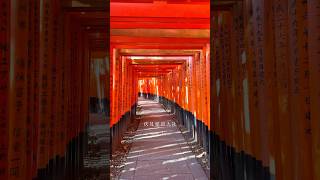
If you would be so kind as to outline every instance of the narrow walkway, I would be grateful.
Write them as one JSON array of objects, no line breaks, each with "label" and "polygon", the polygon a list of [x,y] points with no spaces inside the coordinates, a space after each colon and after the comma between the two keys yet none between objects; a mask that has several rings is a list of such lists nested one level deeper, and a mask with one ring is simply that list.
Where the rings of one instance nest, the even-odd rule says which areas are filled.
[{"label": "narrow walkway", "polygon": [[121,174],[120,179],[141,180],[165,180],[169,179],[193,180],[195,179],[200,180],[206,180],[208,179],[200,164],[196,160],[194,155],[188,146],[181,133],[178,129],[176,125],[172,120],[172,115],[166,112],[162,105],[154,101],[143,99],[139,99],[138,103],[142,108],[140,114],[142,118],[136,133],[132,147],[129,152],[125,166]]}]

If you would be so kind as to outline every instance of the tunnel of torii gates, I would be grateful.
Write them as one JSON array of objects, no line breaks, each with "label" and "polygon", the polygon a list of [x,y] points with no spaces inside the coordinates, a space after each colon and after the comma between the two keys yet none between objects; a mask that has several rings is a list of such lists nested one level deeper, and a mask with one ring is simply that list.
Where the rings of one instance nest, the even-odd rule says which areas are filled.
[{"label": "tunnel of torii gates", "polygon": [[88,127],[91,123],[90,114],[104,113],[108,117],[101,120],[111,127],[112,147],[116,148],[126,128],[127,123],[134,117],[138,95],[157,100],[177,115],[178,121],[188,129],[197,141],[210,155],[211,179],[244,179],[257,180],[266,179],[303,180],[320,179],[320,82],[319,58],[320,36],[320,0],[224,0],[209,2],[205,0],[112,0],[110,4],[103,0],[0,0],[0,7],[0,146],[0,179],[59,179],[77,177],[84,167],[83,158],[88,150]]},{"label": "tunnel of torii gates", "polygon": [[178,1],[157,1],[150,3],[140,3],[111,3],[110,19],[111,25],[110,48],[110,69],[111,79],[110,83],[111,111],[110,123],[111,129],[112,149],[117,148],[126,129],[125,128],[136,111],[138,97],[143,96],[146,98],[157,100],[177,115],[180,122],[186,125],[191,135],[209,152],[210,108],[210,62],[209,57],[210,47],[210,6],[209,1],[193,1],[182,3]]},{"label": "tunnel of torii gates", "polygon": [[295,180],[310,179],[320,179],[320,86],[318,82],[320,75],[319,65],[320,53],[320,0],[264,0],[212,1],[209,8],[208,2],[192,0],[184,3],[175,4],[179,0],[157,1],[150,0],[144,1],[135,0],[130,3],[111,3],[111,46],[110,50],[111,92],[111,118],[110,122],[112,139],[114,148],[118,144],[126,124],[135,111],[138,95],[158,100],[175,113],[180,123],[185,126],[196,140],[210,155],[210,179],[248,179],[252,180],[273,179]]},{"label": "tunnel of torii gates", "polygon": [[144,96],[152,99],[156,98],[168,108],[176,109],[182,115],[181,121],[188,121],[193,126],[188,127],[191,133],[197,133],[199,141],[209,152],[209,132],[210,126],[209,122],[210,114],[210,73],[209,49],[210,35],[210,7],[209,2],[203,3],[176,4],[176,3],[171,4],[164,2],[155,2],[153,3],[111,3],[111,23],[110,54],[111,60],[110,65],[111,83],[110,87],[111,91],[111,116],[110,120],[112,145],[115,149],[120,141],[128,120],[135,111],[138,96]]},{"label": "tunnel of torii gates", "polygon": [[174,112],[181,124],[185,126],[196,140],[210,155],[210,179],[260,180],[265,179],[303,180],[308,179],[320,179],[320,84],[318,79],[320,75],[320,20],[320,0],[290,0],[286,1],[274,0],[212,1],[209,8],[208,2],[190,1],[176,5],[175,1],[137,1],[133,3],[111,3],[111,46],[110,50],[111,92],[111,132],[115,146],[121,138],[121,132],[135,110],[138,96],[157,99]]}]

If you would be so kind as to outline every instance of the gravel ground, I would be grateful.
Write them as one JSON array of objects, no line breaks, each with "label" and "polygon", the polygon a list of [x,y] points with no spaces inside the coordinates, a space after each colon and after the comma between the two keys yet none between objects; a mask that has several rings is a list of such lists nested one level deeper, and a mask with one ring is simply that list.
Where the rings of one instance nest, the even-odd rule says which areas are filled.
[{"label": "gravel ground", "polygon": [[81,180],[106,180],[110,179],[109,173],[110,139],[110,130],[108,122],[110,122],[106,118],[104,114],[90,114],[90,122],[87,130],[88,132],[88,153],[84,154],[83,161],[83,168],[80,173]]},{"label": "gravel ground", "polygon": [[[131,147],[133,138],[138,127],[140,122],[140,118],[138,115],[132,122],[129,126],[126,133],[124,134],[124,138],[121,143],[121,144],[117,150],[113,152],[112,153],[112,158],[110,161],[110,175],[111,179],[116,179],[120,174],[124,166],[124,164],[126,161],[127,156]],[[138,106],[137,111],[137,113],[140,109]]]}]

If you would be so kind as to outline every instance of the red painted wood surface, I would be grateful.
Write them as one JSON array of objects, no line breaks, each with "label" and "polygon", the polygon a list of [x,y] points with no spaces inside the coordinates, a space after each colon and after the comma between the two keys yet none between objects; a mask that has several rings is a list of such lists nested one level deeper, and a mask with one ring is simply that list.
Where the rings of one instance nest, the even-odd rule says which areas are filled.
[{"label": "red painted wood surface", "polygon": [[8,159],[9,137],[9,133],[8,129],[9,125],[9,110],[6,105],[8,105],[10,101],[9,96],[9,83],[10,61],[10,29],[11,31],[10,24],[10,13],[11,13],[10,9],[11,5],[10,6],[10,1],[1,1],[2,4],[0,8],[1,13],[0,18],[1,23],[0,24],[0,55],[1,61],[0,59],[1,64],[0,69],[0,101],[2,105],[0,107],[0,125],[1,123],[0,129],[1,133],[0,142],[0,179],[8,179]]},{"label": "red painted wood surface", "polygon": [[318,109],[319,105],[320,91],[320,87],[318,81],[320,71],[319,67],[320,51],[320,20],[319,22],[320,16],[320,1],[314,0],[310,0],[308,3],[308,48],[308,52],[310,72],[310,97],[311,117],[312,139],[312,143],[313,177],[315,179],[320,179],[320,144],[319,140],[320,136],[320,126],[319,121],[320,113]]},{"label": "red painted wood surface", "polygon": [[[211,46],[212,58],[212,86],[211,91],[213,95],[212,100],[214,131],[224,141],[230,146],[234,147],[238,153],[242,151],[262,162],[263,166],[267,167],[269,173],[279,179],[318,179],[318,170],[319,163],[318,144],[315,140],[318,136],[318,113],[317,108],[318,90],[316,80],[318,69],[317,60],[319,55],[317,21],[319,6],[318,1],[261,1],[246,1],[229,4],[228,8],[219,11],[219,7],[213,8],[211,24],[212,38]],[[232,92],[223,86],[225,79],[224,74],[228,74],[226,63],[231,59],[232,72]],[[222,105],[235,94],[239,95],[226,105]],[[223,32],[231,30],[230,37]],[[228,49],[231,42],[231,58]],[[229,13],[231,20],[227,21]],[[222,26],[225,22],[228,26]],[[236,125],[237,129],[232,128]]]}]

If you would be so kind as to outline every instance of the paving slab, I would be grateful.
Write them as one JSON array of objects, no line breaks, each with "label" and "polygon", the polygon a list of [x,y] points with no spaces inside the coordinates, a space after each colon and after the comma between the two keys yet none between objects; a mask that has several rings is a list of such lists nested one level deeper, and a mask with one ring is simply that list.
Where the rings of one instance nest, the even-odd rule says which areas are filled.
[{"label": "paving slab", "polygon": [[119,178],[125,180],[167,180],[190,180],[207,180],[208,178],[192,151],[190,149],[185,140],[172,119],[173,115],[166,112],[162,105],[155,101],[143,99],[139,99],[138,104],[142,107],[139,115],[141,115],[141,120],[133,140],[132,146],[129,152],[126,162]]}]

